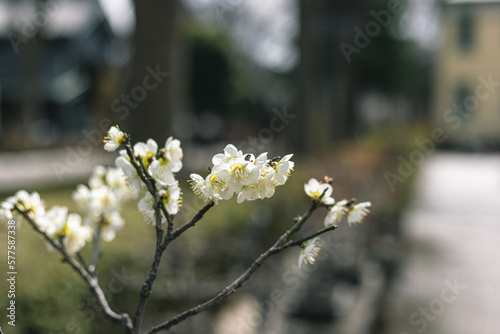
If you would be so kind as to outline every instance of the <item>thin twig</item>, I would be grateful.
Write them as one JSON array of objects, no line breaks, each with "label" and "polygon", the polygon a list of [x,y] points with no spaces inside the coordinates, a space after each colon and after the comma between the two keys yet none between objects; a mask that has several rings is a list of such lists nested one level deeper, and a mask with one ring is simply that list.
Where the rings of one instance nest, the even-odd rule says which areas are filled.
[{"label": "thin twig", "polygon": [[97,263],[99,259],[100,255],[100,244],[101,236],[103,221],[104,217],[101,217],[98,223],[98,225],[95,231],[93,240],[94,244],[93,254],[90,266],[89,267],[89,272],[93,275],[91,276],[96,276],[96,273]]},{"label": "thin twig", "polygon": [[303,243],[327,232],[335,230],[338,226],[334,225],[331,225],[314,233],[310,235],[297,240],[293,240],[289,241],[282,245],[282,246],[278,247],[279,251],[281,251],[294,246],[299,246]]},{"label": "thin twig", "polygon": [[29,223],[47,242],[62,255],[64,262],[66,262],[84,279],[95,298],[102,312],[107,318],[123,327],[127,333],[132,333],[132,322],[128,314],[125,313],[119,314],[112,310],[98,282],[98,279],[89,274],[84,267],[73,258],[67,251],[63,244],[56,241],[39,228],[33,220],[28,216],[27,212],[21,210],[15,206],[15,208]]},{"label": "thin twig", "polygon": [[166,330],[174,326],[190,317],[195,315],[209,308],[214,306],[235,292],[250,278],[253,273],[259,269],[263,262],[271,256],[280,252],[287,248],[291,247],[293,245],[286,242],[290,237],[292,235],[297,232],[311,215],[320,205],[314,201],[308,211],[302,216],[296,220],[295,224],[280,237],[267,251],[262,254],[252,263],[248,269],[229,285],[224,288],[221,292],[211,299],[197,306],[183,312],[173,318],[155,326],[145,334],[152,334],[164,330]]},{"label": "thin twig", "polygon": [[190,228],[195,226],[197,222],[201,220],[206,212],[212,208],[215,204],[213,201],[209,201],[208,203],[195,214],[191,220],[175,230],[175,231],[171,233],[170,237],[168,236],[167,235],[168,241],[166,238],[165,243],[167,244],[172,240],[176,239],[178,237],[183,233]]}]

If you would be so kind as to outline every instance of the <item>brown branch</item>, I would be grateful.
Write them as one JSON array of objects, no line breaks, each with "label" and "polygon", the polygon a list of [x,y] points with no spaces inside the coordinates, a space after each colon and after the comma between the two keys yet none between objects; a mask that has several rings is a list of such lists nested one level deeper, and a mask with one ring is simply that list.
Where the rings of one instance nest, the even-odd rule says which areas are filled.
[{"label": "brown branch", "polygon": [[91,274],[92,276],[96,276],[96,273],[97,263],[99,259],[100,255],[100,246],[101,236],[103,221],[104,217],[100,217],[97,228],[96,228],[93,240],[94,244],[93,254],[92,257],[90,266],[88,266],[88,270]]},{"label": "brown branch", "polygon": [[183,233],[190,228],[195,226],[197,222],[201,220],[206,212],[212,208],[215,204],[213,201],[209,201],[208,203],[195,214],[191,220],[175,230],[175,231],[171,233],[171,235],[166,237],[165,244],[166,244],[180,236]]},{"label": "brown branch", "polygon": [[145,334],[152,334],[164,330],[166,330],[191,317],[214,306],[235,292],[250,278],[253,273],[259,269],[263,262],[269,258],[269,257],[295,245],[295,242],[289,243],[286,242],[290,237],[292,235],[298,231],[315,210],[319,207],[318,203],[313,201],[313,202],[307,213],[295,220],[295,224],[280,237],[267,251],[262,254],[252,263],[248,269],[229,285],[224,288],[221,292],[211,299],[197,306],[183,312],[173,318],[155,326]]},{"label": "brown branch", "polygon": [[99,306],[103,314],[110,320],[120,325],[125,329],[126,333],[132,333],[132,322],[128,314],[125,313],[119,314],[112,310],[100,286],[99,285],[97,277],[92,276],[88,271],[68,253],[63,243],[56,241],[39,228],[35,222],[28,216],[27,212],[21,210],[15,206],[15,208],[29,223],[48,243],[62,255],[63,261],[68,263],[85,281],[90,290],[96,299]]},{"label": "brown branch", "polygon": [[156,239],[157,237],[155,252],[150,272],[141,289],[139,299],[133,321],[134,326],[133,331],[134,334],[139,333],[142,325],[143,316],[146,308],[147,302],[151,294],[152,288],[158,274],[158,270],[160,263],[161,257],[166,247],[163,243],[163,229],[161,228],[162,214],[160,205],[161,201],[157,191],[154,195],[155,199],[155,217]]}]

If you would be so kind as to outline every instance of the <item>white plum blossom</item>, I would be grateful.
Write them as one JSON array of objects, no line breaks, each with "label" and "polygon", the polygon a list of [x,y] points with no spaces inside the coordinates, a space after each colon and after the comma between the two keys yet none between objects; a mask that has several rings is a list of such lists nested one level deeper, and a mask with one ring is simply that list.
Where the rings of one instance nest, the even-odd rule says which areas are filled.
[{"label": "white plum blossom", "polygon": [[290,174],[293,169],[294,163],[290,161],[291,154],[286,156],[278,162],[267,159],[267,152],[260,154],[257,158],[252,154],[245,154],[230,143],[224,149],[224,153],[215,154],[212,160],[214,165],[211,169],[209,174],[204,180],[199,174],[190,174],[192,187],[196,195],[206,200],[217,202],[222,199],[227,200],[236,194],[238,203],[248,200],[249,201],[266,198],[273,196],[276,187],[285,183]]},{"label": "white plum blossom", "polygon": [[142,188],[142,183],[140,179],[136,170],[126,156],[120,156],[116,158],[115,163],[116,166],[122,169],[126,182],[131,189],[135,189],[139,193]]},{"label": "white plum blossom", "polygon": [[103,216],[101,224],[101,237],[104,241],[108,242],[113,241],[116,235],[116,232],[122,229],[124,225],[124,221],[119,212],[115,211]]},{"label": "white plum blossom", "polygon": [[338,223],[342,218],[348,210],[345,206],[348,202],[347,200],[343,200],[338,202],[332,207],[331,207],[324,221],[325,227],[332,226],[338,226]]},{"label": "white plum blossom", "polygon": [[182,168],[183,151],[181,147],[181,142],[177,139],[172,138],[174,137],[169,137],[165,144],[165,154],[164,158],[159,160],[163,163],[167,165],[171,172],[175,173],[180,171]]},{"label": "white plum blossom", "polygon": [[181,191],[178,184],[169,186],[167,189],[163,189],[159,191],[160,198],[162,199],[167,211],[171,216],[177,214],[180,207],[182,201],[181,196]]},{"label": "white plum blossom", "polygon": [[66,221],[63,231],[63,235],[62,239],[63,243],[70,254],[73,254],[79,251],[87,242],[91,240],[92,236],[92,229],[87,226],[82,225],[82,218],[77,214],[69,214]]},{"label": "white plum blossom", "polygon": [[104,214],[108,214],[115,211],[119,210],[119,202],[115,194],[112,189],[107,186],[102,186],[100,187],[91,189],[90,191],[91,195],[90,199],[89,204],[90,213],[97,217],[99,217]]},{"label": "white plum blossom", "polygon": [[59,239],[64,233],[64,229],[69,213],[69,211],[67,207],[56,206],[51,207],[51,209],[47,211],[45,218],[44,228],[42,230],[55,239]]},{"label": "white plum blossom", "polygon": [[44,218],[45,223],[41,227],[42,231],[55,240],[61,241],[69,253],[73,254],[79,251],[92,237],[92,229],[87,226],[82,224],[82,219],[80,215],[72,213],[69,213],[68,207],[54,206],[49,210]]},{"label": "white plum blossom", "polygon": [[[147,223],[151,223],[154,224],[155,220],[155,204],[153,196],[148,192],[146,192],[144,197],[138,202],[138,207],[139,211],[143,217],[143,218]],[[166,219],[162,214],[161,219],[162,219],[161,223],[165,223]]]},{"label": "white plum blossom", "polygon": [[156,160],[152,161],[148,169],[148,173],[150,174],[152,178],[162,186],[167,186],[176,184],[177,182],[175,179],[173,172],[166,166],[162,166],[162,165],[159,160]]},{"label": "white plum blossom", "polygon": [[146,170],[147,170],[152,161],[155,159],[158,151],[158,145],[155,140],[149,138],[146,143],[140,142],[136,143],[133,148],[134,154],[135,156],[140,158],[143,165]]},{"label": "white plum blossom", "polygon": [[271,167],[267,166],[260,169],[260,175],[258,181],[246,186],[243,186],[240,192],[238,193],[237,202],[241,203],[246,200],[250,201],[255,200],[261,198],[267,198],[272,197],[277,183],[273,182],[276,174],[275,170]]},{"label": "white plum blossom", "polygon": [[316,200],[320,200],[323,204],[327,205],[331,205],[335,202],[331,195],[333,190],[331,185],[327,183],[321,183],[312,177],[304,186],[305,193],[311,198]]},{"label": "white plum blossom", "polygon": [[234,192],[230,190],[229,183],[229,172],[221,165],[219,165],[214,167],[205,180],[205,195],[204,197],[213,201],[217,204],[220,199],[228,200],[233,196]]},{"label": "white plum blossom", "polygon": [[357,204],[352,207],[348,215],[348,221],[349,225],[355,224],[356,223],[360,223],[364,218],[370,211],[368,208],[371,207],[371,202],[364,202]]},{"label": "white plum blossom", "polygon": [[206,188],[205,179],[199,175],[195,173],[190,174],[190,179],[188,182],[190,183],[193,190],[194,194],[203,199],[206,200]]},{"label": "white plum blossom", "polygon": [[321,244],[319,242],[319,237],[316,237],[303,243],[302,248],[302,249],[299,256],[298,263],[299,269],[303,263],[315,264],[314,263],[318,255],[321,248]]},{"label": "white plum blossom", "polygon": [[104,140],[104,149],[111,152],[116,150],[120,145],[124,143],[125,139],[124,136],[124,132],[120,131],[118,126],[114,126],[109,129],[109,130],[107,135]]},{"label": "white plum blossom", "polygon": [[13,211],[15,205],[19,210],[27,213],[27,215],[35,221],[39,218],[45,216],[45,208],[38,192],[34,192],[30,194],[24,190],[20,190],[13,196],[9,197],[3,202],[2,207],[11,210],[11,214],[13,213],[17,215],[16,211]]},{"label": "white plum blossom", "polygon": [[12,212],[13,206],[11,203],[3,202],[4,203],[0,203],[0,222],[9,220],[13,218],[13,216]]},{"label": "white plum blossom", "polygon": [[223,149],[224,153],[220,153],[215,155],[212,159],[212,162],[214,166],[221,165],[227,163],[232,159],[235,158],[240,158],[244,157],[242,151],[237,149],[234,145],[230,144],[229,144]]},{"label": "white plum blossom", "polygon": [[294,162],[290,161],[290,160],[293,155],[294,154],[289,154],[285,156],[278,162],[275,165],[276,174],[275,179],[278,185],[284,185],[294,167]]},{"label": "white plum blossom", "polygon": [[77,190],[72,193],[72,198],[73,200],[76,204],[79,210],[83,211],[87,210],[90,204],[91,200],[91,194],[90,189],[86,186],[82,184],[78,184],[76,189]]},{"label": "white plum blossom", "polygon": [[[168,213],[168,214],[173,215],[177,214],[181,204],[181,193],[180,189],[177,184],[176,184],[165,189],[160,189],[158,193],[160,198]],[[144,219],[148,223],[155,224],[156,219],[155,216],[155,202],[153,197],[150,192],[146,192],[144,197],[140,200],[138,204],[138,208]],[[166,223],[166,218],[161,212],[161,223]]]},{"label": "white plum blossom", "polygon": [[258,181],[260,171],[258,167],[252,162],[248,161],[241,157],[242,158],[234,158],[229,161],[221,170],[222,177],[228,180],[228,188],[231,192],[236,193],[240,191],[243,186],[247,186]]},{"label": "white plum blossom", "polygon": [[[74,201],[77,205],[78,209],[84,214],[84,220],[85,224],[91,231],[95,231],[100,225],[101,229],[101,238],[105,241],[110,241],[114,239],[117,231],[123,227],[124,223],[122,218],[119,213],[123,202],[135,196],[138,192],[134,189],[129,189],[126,183],[126,179],[122,168],[117,168],[98,166],[97,165],[89,179],[89,187],[80,184],[72,195]],[[119,158],[125,159],[121,155]]]}]

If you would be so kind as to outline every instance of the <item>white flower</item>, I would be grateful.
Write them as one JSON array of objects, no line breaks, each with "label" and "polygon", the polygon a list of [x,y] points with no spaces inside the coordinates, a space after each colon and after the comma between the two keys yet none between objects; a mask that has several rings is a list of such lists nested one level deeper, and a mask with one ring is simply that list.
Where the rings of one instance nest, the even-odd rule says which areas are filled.
[{"label": "white flower", "polygon": [[69,253],[73,254],[79,251],[84,246],[86,242],[90,241],[92,237],[92,230],[88,226],[82,225],[82,220],[80,216],[76,214],[69,214],[66,221],[64,228],[63,235],[63,243],[68,251]]},{"label": "white flower", "polygon": [[174,215],[177,214],[181,203],[181,193],[180,189],[177,184],[169,186],[167,189],[163,189],[159,191],[160,198],[162,199],[167,211],[170,215]]},{"label": "white flower", "polygon": [[244,157],[242,151],[237,149],[234,145],[230,144],[228,144],[224,149],[224,153],[220,153],[215,155],[212,159],[212,162],[214,166],[220,165],[226,163],[228,163],[231,159],[236,158],[240,158]]},{"label": "white flower", "polygon": [[45,217],[45,223],[43,227],[41,227],[42,231],[46,232],[50,236],[58,240],[64,233],[64,229],[69,213],[67,207],[53,206],[47,213]]},{"label": "white flower", "polygon": [[124,225],[123,217],[117,212],[113,212],[103,217],[101,231],[101,237],[104,241],[108,242],[112,241],[115,237],[117,231],[122,229]]},{"label": "white flower", "polygon": [[[181,193],[180,189],[177,184],[170,186],[166,189],[159,189],[159,195],[167,211],[170,215],[174,215],[178,213],[181,201]],[[155,204],[154,197],[148,192],[146,192],[145,196],[139,201],[138,206],[140,212],[147,223],[155,224]],[[161,212],[161,223],[167,222],[165,216]]]},{"label": "white flower", "polygon": [[[147,222],[145,223],[150,223],[154,224],[155,222],[155,204],[153,196],[148,192],[146,192],[144,197],[140,200],[138,204],[138,208],[143,217],[143,219]],[[163,224],[166,221],[164,216],[162,215],[161,214]]]},{"label": "white flower", "polygon": [[229,188],[229,172],[224,169],[220,170],[223,165],[218,165],[213,168],[210,174],[206,177],[205,182],[205,197],[217,203],[219,199],[229,200],[233,196],[234,192],[233,190]]},{"label": "white flower", "polygon": [[371,207],[371,202],[364,202],[355,205],[352,207],[348,215],[348,221],[349,225],[351,225],[355,223],[360,223],[363,219],[370,211],[367,207]]},{"label": "white flower", "polygon": [[38,193],[34,192],[31,194],[23,190],[19,190],[14,196],[7,198],[6,202],[16,206],[22,211],[27,211],[29,216],[34,219],[45,216],[45,208]]},{"label": "white flower", "polygon": [[80,184],[77,187],[76,191],[72,192],[72,197],[73,201],[77,204],[78,209],[82,211],[88,210],[90,204],[91,198],[91,193],[88,187],[84,185]]},{"label": "white flower", "polygon": [[334,199],[331,197],[332,191],[332,186],[327,183],[319,183],[316,179],[312,178],[304,185],[304,189],[307,195],[314,199],[319,200],[321,196],[321,202],[326,205],[330,205],[334,203]]},{"label": "white flower", "polygon": [[11,203],[6,202],[2,202],[0,205],[0,222],[9,220],[13,218],[12,212],[13,206]]},{"label": "white flower", "polygon": [[189,182],[195,195],[196,195],[204,200],[208,199],[207,198],[206,193],[206,189],[205,180],[199,175],[195,173],[191,173],[190,176],[191,180],[189,180]]},{"label": "white flower", "polygon": [[104,139],[104,149],[111,152],[117,149],[120,145],[124,143],[124,132],[120,131],[118,126],[114,126],[109,129],[108,134]]},{"label": "white flower", "polygon": [[140,157],[140,158],[145,169],[147,170],[150,164],[155,158],[157,154],[158,150],[158,144],[152,139],[148,139],[146,143],[140,142],[136,143],[133,148],[134,151],[134,155]]},{"label": "white flower", "polygon": [[175,185],[177,182],[171,170],[166,167],[168,166],[162,166],[162,164],[157,160],[153,160],[148,169],[148,173],[152,176],[154,180],[160,184],[162,186]]},{"label": "white flower", "polygon": [[89,205],[90,213],[97,217],[101,215],[110,213],[119,209],[119,203],[116,197],[114,192],[107,186],[102,186],[90,190],[90,200]]},{"label": "white flower", "polygon": [[99,165],[95,167],[94,168],[90,177],[89,178],[88,183],[90,187],[91,188],[95,188],[101,186],[105,184],[106,170],[105,166]]},{"label": "white flower", "polygon": [[315,262],[316,258],[318,255],[321,248],[321,244],[319,242],[319,237],[315,237],[315,238],[307,241],[302,245],[302,249],[300,254],[299,257],[298,264],[299,268],[301,267],[302,263],[307,263],[312,264]]},{"label": "white flower", "polygon": [[218,174],[223,178],[228,178],[228,187],[232,193],[239,192],[243,186],[249,185],[258,181],[260,173],[259,169],[253,162],[245,160],[242,156],[241,158],[234,158],[229,161],[221,170]]},{"label": "white flower", "polygon": [[173,137],[169,137],[165,144],[165,158],[168,164],[169,169],[174,173],[178,172],[182,169],[182,165],[183,151],[181,147],[181,142],[177,139],[173,139]]},{"label": "white flower", "polygon": [[268,166],[266,167],[260,167],[260,175],[258,181],[247,186],[243,186],[237,197],[237,202],[241,203],[246,200],[250,201],[260,199],[271,197],[274,193],[275,188],[277,184],[272,181],[276,173],[274,169]]},{"label": "white flower", "polygon": [[290,175],[292,171],[294,166],[294,162],[290,161],[290,160],[293,155],[294,154],[289,154],[285,156],[277,163],[276,162],[275,168],[276,172],[275,179],[278,185],[283,185],[286,181]]},{"label": "white flower", "polygon": [[217,154],[212,158],[213,166],[208,176],[204,179],[197,174],[191,174],[191,182],[194,193],[205,200],[208,199],[216,203],[221,199],[229,199],[235,194],[237,194],[237,202],[249,201],[266,198],[273,196],[277,186],[285,183],[294,165],[290,160],[292,153],[286,156],[278,162],[271,161],[267,159],[267,152],[260,154],[257,158],[252,154],[245,154],[239,150],[232,144],[228,144],[224,149],[224,153]]},{"label": "white flower", "polygon": [[324,221],[325,227],[331,226],[332,225],[337,226],[338,223],[342,218],[348,210],[345,206],[347,203],[346,199],[338,202],[332,207],[331,207]]},{"label": "white flower", "polygon": [[128,157],[120,156],[116,158],[115,163],[116,166],[121,168],[125,177],[125,179],[127,183],[131,188],[135,189],[139,192],[142,188],[142,184],[140,179],[135,168],[134,168],[132,164],[127,158]]}]

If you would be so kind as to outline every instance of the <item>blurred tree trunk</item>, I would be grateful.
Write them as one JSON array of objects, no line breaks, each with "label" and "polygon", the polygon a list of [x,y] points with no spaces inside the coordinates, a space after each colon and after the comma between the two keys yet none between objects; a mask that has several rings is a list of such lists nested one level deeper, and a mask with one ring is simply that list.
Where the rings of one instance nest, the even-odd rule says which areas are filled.
[{"label": "blurred tree trunk", "polygon": [[[44,85],[40,83],[41,77],[41,57],[43,53],[45,42],[39,35],[38,31],[34,31],[32,36],[25,36],[23,31],[15,32],[21,43],[12,48],[18,53],[22,77],[21,88],[22,93],[21,106],[21,132],[25,134],[16,138],[23,142],[17,144],[24,148],[35,146],[34,137],[29,135],[33,132],[35,122],[40,118],[42,109],[41,96],[41,87]],[[38,0],[33,4],[37,12],[41,11],[40,7],[43,1]]]},{"label": "blurred tree trunk", "polygon": [[302,144],[302,148],[313,154],[323,152],[331,148],[332,140],[346,138],[349,133],[349,114],[353,111],[349,107],[348,94],[348,87],[343,79],[346,74],[340,66],[343,59],[339,59],[337,49],[335,25],[336,5],[334,1],[328,0],[300,0],[300,20],[301,30],[299,43],[301,56],[301,61],[299,67],[299,106],[303,119],[301,123],[306,139]]},{"label": "blurred tree trunk", "polygon": [[[147,1],[135,0],[136,24],[136,29],[133,42],[135,48],[129,87],[126,93],[131,95],[132,102],[128,119],[128,130],[132,135],[134,141],[154,138],[160,143],[167,138],[171,131],[172,113],[172,87],[175,83],[172,79],[171,74],[173,69],[172,58],[176,28],[176,16],[179,4],[178,0],[151,0]],[[143,99],[134,99],[134,89],[137,95],[145,90],[136,87],[146,87],[147,96]],[[144,80],[146,76],[155,77],[152,73],[156,73],[156,80],[149,78],[146,84]],[[148,89],[145,85],[153,86],[155,82],[159,83],[154,89]]]}]

